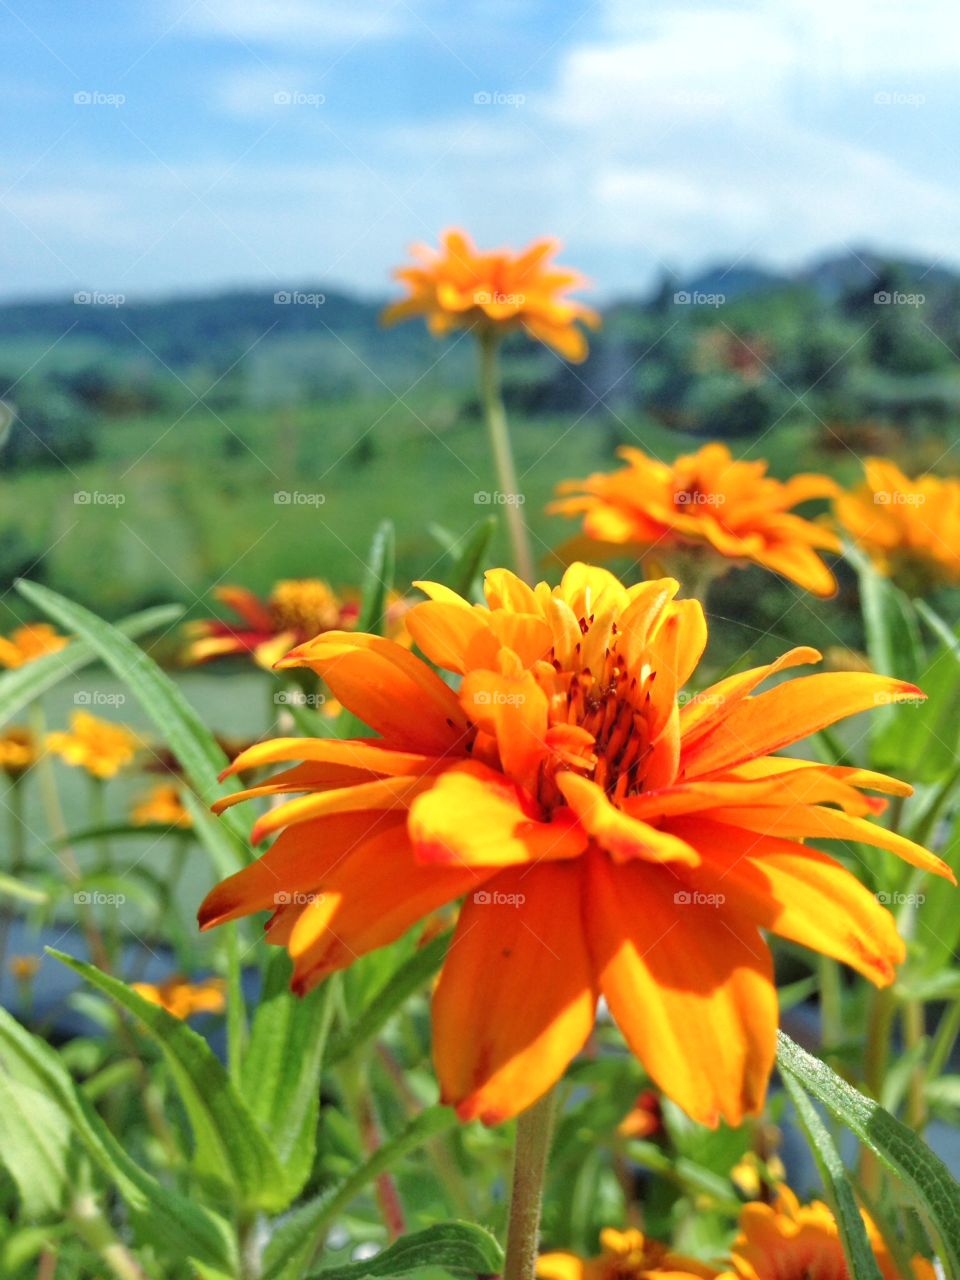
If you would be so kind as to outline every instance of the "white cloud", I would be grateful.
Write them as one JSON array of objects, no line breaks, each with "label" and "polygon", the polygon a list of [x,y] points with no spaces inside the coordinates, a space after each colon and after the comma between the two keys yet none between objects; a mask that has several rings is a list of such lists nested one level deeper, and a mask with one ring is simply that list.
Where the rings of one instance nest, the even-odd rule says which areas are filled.
[{"label": "white cloud", "polygon": [[351,0],[347,4],[321,3],[317,0],[232,0],[201,0],[184,14],[181,26],[183,30],[204,36],[232,37],[240,41],[277,46],[330,46],[368,39],[381,39],[395,36],[404,30],[404,16],[399,0]]}]

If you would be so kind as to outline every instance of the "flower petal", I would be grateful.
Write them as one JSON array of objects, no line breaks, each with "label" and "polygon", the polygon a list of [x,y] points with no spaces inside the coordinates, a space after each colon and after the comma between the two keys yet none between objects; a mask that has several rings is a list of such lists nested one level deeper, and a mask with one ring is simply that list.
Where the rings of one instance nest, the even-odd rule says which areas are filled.
[{"label": "flower petal", "polygon": [[557,784],[585,830],[609,853],[619,862],[637,858],[652,862],[678,862],[695,867],[701,859],[695,848],[678,837],[659,830],[615,807],[595,782],[571,772],[557,773]]}]

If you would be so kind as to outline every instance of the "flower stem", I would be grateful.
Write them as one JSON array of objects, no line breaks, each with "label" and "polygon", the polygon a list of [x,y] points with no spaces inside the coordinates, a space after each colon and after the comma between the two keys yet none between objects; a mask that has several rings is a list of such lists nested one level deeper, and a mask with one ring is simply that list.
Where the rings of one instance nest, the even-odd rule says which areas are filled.
[{"label": "flower stem", "polygon": [[499,501],[505,506],[516,571],[527,582],[533,585],[535,572],[530,537],[523,512],[523,496],[520,492],[513,455],[508,422],[501,395],[498,365],[498,337],[481,329],[479,333],[480,377],[481,398],[500,489]]},{"label": "flower stem", "polygon": [[556,1097],[556,1089],[552,1089],[517,1119],[513,1180],[507,1238],[506,1256],[503,1280],[534,1280],[536,1271],[543,1187],[552,1135]]}]

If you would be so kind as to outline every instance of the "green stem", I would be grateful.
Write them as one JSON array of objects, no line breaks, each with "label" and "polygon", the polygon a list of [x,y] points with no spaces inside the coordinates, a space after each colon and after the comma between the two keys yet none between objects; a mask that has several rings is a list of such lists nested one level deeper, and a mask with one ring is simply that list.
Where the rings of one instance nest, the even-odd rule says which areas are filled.
[{"label": "green stem", "polygon": [[146,1280],[145,1273],[136,1260],[115,1234],[91,1195],[82,1195],[75,1200],[69,1211],[69,1217],[77,1232],[87,1245],[101,1260],[117,1280]]},{"label": "green stem", "polygon": [[842,1037],[843,1022],[842,1003],[842,992],[839,965],[829,957],[821,956],[819,960],[820,1003],[821,1023],[821,1039],[825,1056],[836,1049]]},{"label": "green stem", "polygon": [[934,1080],[940,1075],[949,1060],[960,1031],[960,1000],[956,1000],[944,1011],[939,1022],[927,1070],[928,1079]]},{"label": "green stem", "polygon": [[[887,987],[872,992],[868,1020],[864,1067],[864,1080],[867,1092],[879,1101],[889,1061],[891,1036],[895,1011],[895,1000],[891,988]],[[879,1192],[882,1173],[880,1164],[872,1151],[864,1147],[861,1166],[861,1178],[869,1194],[876,1196]]]},{"label": "green stem", "polygon": [[[907,1096],[906,1122],[918,1135],[922,1134],[926,1124],[927,1116],[925,1093],[925,1070],[922,1062],[918,1062],[911,1071]],[[910,999],[904,1002],[902,1013],[902,1023],[905,1049],[908,1053],[921,1043],[925,1034],[924,1004],[918,1000]]]},{"label": "green stem", "polygon": [[507,417],[501,396],[497,357],[499,340],[496,335],[480,330],[479,335],[480,375],[481,398],[500,489],[499,500],[505,507],[515,566],[520,577],[532,585],[535,579],[535,569],[529,533],[523,512],[523,495],[520,491],[514,461]]},{"label": "green stem", "polygon": [[[24,873],[26,865],[25,850],[25,827],[23,817],[23,802],[22,777],[12,778],[8,791],[8,803],[10,844],[8,873],[14,880],[19,880]],[[0,973],[5,965],[9,932],[16,918],[15,906],[5,904],[0,915]]]},{"label": "green stem", "polygon": [[552,1135],[556,1101],[555,1088],[517,1118],[513,1181],[507,1235],[506,1257],[503,1280],[533,1280],[536,1273],[543,1188]]},{"label": "green stem", "polygon": [[228,1070],[232,1080],[239,1085],[242,1073],[242,1060],[246,1045],[247,1033],[246,1009],[242,983],[242,963],[240,945],[239,926],[238,922],[231,922],[222,930],[226,957],[227,977],[227,1005],[226,1009]]}]

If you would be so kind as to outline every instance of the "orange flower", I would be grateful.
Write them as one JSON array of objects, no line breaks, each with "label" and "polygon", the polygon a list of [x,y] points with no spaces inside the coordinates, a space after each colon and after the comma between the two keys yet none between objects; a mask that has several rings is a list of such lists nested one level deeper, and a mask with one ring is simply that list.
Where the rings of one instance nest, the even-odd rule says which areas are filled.
[{"label": "orange flower", "polygon": [[617,1127],[617,1132],[620,1137],[645,1139],[655,1136],[662,1128],[662,1116],[659,1096],[652,1090],[644,1090],[638,1096],[633,1106]]},{"label": "orange flower", "polygon": [[661,1243],[647,1238],[635,1228],[623,1231],[607,1228],[601,1232],[601,1256],[590,1260],[580,1259],[577,1255],[567,1252],[556,1252],[542,1255],[538,1260],[536,1274],[538,1280],[711,1280],[718,1275],[716,1269],[674,1253]]},{"label": "orange flower", "polygon": [[183,805],[178,788],[171,784],[158,784],[142,799],[135,805],[131,813],[131,820],[136,825],[150,825],[155,824],[188,828],[192,827],[192,819]]},{"label": "orange flower", "polygon": [[739,564],[755,563],[780,574],[817,595],[829,596],[837,589],[834,577],[816,550],[840,551],[840,542],[831,530],[796,515],[791,508],[809,499],[835,496],[839,489],[828,477],[815,474],[796,475],[785,484],[767,475],[765,461],[734,461],[726,445],[711,443],[669,465],[628,446],[617,451],[627,465],[612,473],[596,473],[583,481],[568,481],[559,486],[558,493],[578,495],[553,502],[548,509],[551,513],[584,517],[582,538],[574,544],[579,550],[640,554],[670,563],[674,559],[699,575],[718,576]]},{"label": "orange flower", "polygon": [[38,759],[38,751],[34,737],[28,729],[15,726],[10,726],[0,734],[0,768],[12,781],[20,778]]},{"label": "orange flower", "polygon": [[219,1014],[225,1009],[225,983],[220,979],[210,979],[197,983],[186,982],[182,977],[175,976],[158,984],[138,982],[131,985],[142,998],[162,1007],[169,1013],[181,1020],[198,1013]]},{"label": "orange flower", "polygon": [[51,625],[44,623],[35,623],[18,628],[8,637],[0,637],[0,667],[9,668],[17,668],[44,655],[62,650],[69,642],[69,638],[58,634]]},{"label": "orange flower", "polygon": [[46,741],[48,749],[61,757],[69,765],[86,769],[93,776],[104,779],[112,777],[132,761],[140,742],[135,734],[123,726],[99,719],[86,711],[72,714],[70,730],[48,733]]},{"label": "orange flower", "polygon": [[418,243],[411,251],[419,264],[394,271],[395,277],[408,286],[409,296],[383,312],[387,324],[423,315],[432,334],[439,337],[459,328],[477,327],[481,331],[503,334],[520,328],[570,361],[581,362],[588,353],[587,343],[578,321],[596,329],[600,316],[586,306],[563,295],[587,283],[578,272],[549,266],[549,260],[560,246],[552,239],[540,239],[518,254],[505,250],[479,252],[465,232],[451,229],[444,234],[440,251]]},{"label": "orange flower", "polygon": [[347,627],[355,622],[358,610],[356,603],[343,601],[326,582],[320,579],[280,580],[265,602],[247,589],[236,587],[222,587],[215,590],[214,595],[237,614],[244,625],[240,627],[218,620],[202,621],[191,625],[196,638],[187,647],[184,658],[187,663],[193,664],[228,655],[252,655],[259,666],[270,669],[291,647],[325,631]]},{"label": "orange flower", "polygon": [[855,491],[840,495],[835,502],[836,516],[857,542],[866,550],[879,570],[902,582],[905,587],[920,595],[938,583],[960,583],[960,480],[939,478],[928,474],[911,481],[892,461],[873,457],[865,463],[865,482]]},{"label": "orange flower", "polygon": [[669,579],[625,588],[606,570],[574,564],[557,587],[530,587],[502,568],[486,574],[487,607],[471,605],[444,586],[419,584],[430,598],[408,614],[408,628],[427,659],[462,678],[458,692],[413,653],[380,636],[331,632],[295,649],[280,666],[309,666],[378,737],[349,741],[290,738],[262,743],[240,754],[227,772],[302,760],[267,783],[218,802],[218,810],[251,796],[307,793],[264,814],[254,826],[253,841],[282,832],[262,858],[213,889],[200,909],[203,927],[272,908],[267,936],[292,954],[295,988],[303,992],[365,952],[391,942],[440,906],[466,896],[433,1001],[434,1057],[443,1097],[466,1119],[499,1122],[525,1109],[555,1083],[589,1036],[600,994],[657,1086],[699,1121],[734,1123],[761,1109],[774,1057],[777,1007],[770,955],[759,929],[768,929],[848,963],[878,984],[889,984],[905,951],[890,915],[847,870],[801,842],[807,836],[877,844],[919,867],[952,878],[949,868],[923,848],[867,819],[884,807],[861,789],[907,796],[912,788],[884,775],[773,754],[847,715],[922,695],[909,683],[865,673],[814,674],[751,696],[764,679],[820,657],[814,649],[795,649],[773,664],[726,678],[680,707],[678,693],[696,667],[708,637],[700,603],[673,599],[679,583]]},{"label": "orange flower", "polygon": [[[782,1186],[774,1206],[758,1203],[747,1204],[741,1212],[739,1234],[732,1247],[733,1271],[724,1273],[720,1280],[809,1280],[850,1280],[834,1217],[829,1208],[819,1201],[802,1207],[790,1189]],[[868,1238],[884,1280],[903,1280],[876,1226],[867,1213],[862,1211]],[[936,1273],[931,1263],[917,1255],[912,1262],[912,1280],[935,1280]]]}]

